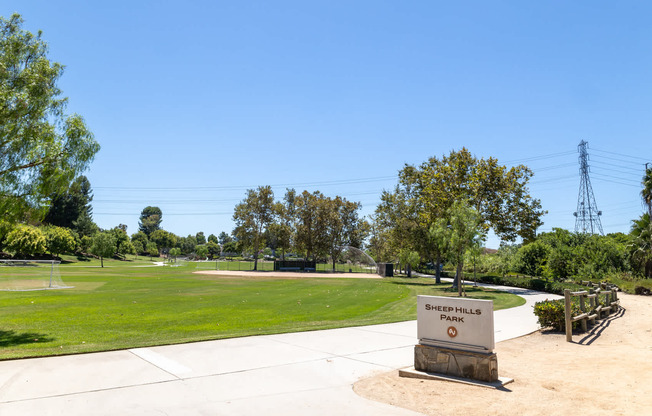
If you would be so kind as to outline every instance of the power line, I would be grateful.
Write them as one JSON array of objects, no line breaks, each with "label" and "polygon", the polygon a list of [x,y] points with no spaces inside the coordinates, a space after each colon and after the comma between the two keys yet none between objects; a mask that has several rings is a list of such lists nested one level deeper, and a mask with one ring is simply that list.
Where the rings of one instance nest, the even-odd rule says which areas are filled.
[{"label": "power line", "polygon": [[[236,185],[226,185],[224,186],[198,187],[185,187],[181,188],[175,187],[97,187],[94,189],[102,189],[128,191],[186,191],[209,190],[237,190],[256,189],[259,185],[252,186]],[[354,184],[375,182],[379,182],[398,178],[395,176],[385,176],[381,177],[362,178],[337,180],[317,182],[291,183],[268,185],[273,188],[286,187],[296,187],[303,186],[307,187],[318,186],[326,186],[348,184]]]},{"label": "power line", "polygon": [[573,151],[568,151],[564,152],[561,152],[543,155],[526,158],[510,160],[501,163],[510,164],[518,163],[548,159],[553,158],[561,156],[570,155],[576,153]]},{"label": "power line", "polygon": [[643,158],[639,156],[626,155],[626,154],[619,153],[593,148],[591,148],[593,151],[620,156],[645,161],[643,162],[647,162],[651,159],[647,158]]},{"label": "power line", "polygon": [[[605,156],[599,155],[593,155],[596,157],[600,159],[605,159],[619,161],[631,164],[634,162],[626,160],[623,159]],[[639,163],[637,164],[644,165],[644,163],[643,163]]]}]

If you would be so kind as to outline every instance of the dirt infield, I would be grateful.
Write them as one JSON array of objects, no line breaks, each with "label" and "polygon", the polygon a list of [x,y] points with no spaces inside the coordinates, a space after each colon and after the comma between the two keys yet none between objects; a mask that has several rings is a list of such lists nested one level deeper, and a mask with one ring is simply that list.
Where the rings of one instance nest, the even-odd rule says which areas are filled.
[{"label": "dirt infield", "polygon": [[427,415],[573,415],[581,414],[596,415],[652,415],[652,297],[619,294],[622,309],[585,334],[574,334],[572,343],[567,343],[563,333],[537,333],[497,344],[499,375],[516,380],[501,390],[476,387],[450,382],[420,380],[398,377],[398,370],[360,381],[354,385],[355,392],[364,397],[417,411]]},{"label": "dirt infield", "polygon": [[280,277],[285,278],[294,278],[298,279],[305,278],[350,278],[379,279],[382,277],[376,274],[360,273],[337,273],[315,272],[290,272],[268,271],[226,271],[205,270],[201,271],[196,271],[192,273],[199,274],[221,276],[225,277],[230,276],[257,278],[276,278]]}]

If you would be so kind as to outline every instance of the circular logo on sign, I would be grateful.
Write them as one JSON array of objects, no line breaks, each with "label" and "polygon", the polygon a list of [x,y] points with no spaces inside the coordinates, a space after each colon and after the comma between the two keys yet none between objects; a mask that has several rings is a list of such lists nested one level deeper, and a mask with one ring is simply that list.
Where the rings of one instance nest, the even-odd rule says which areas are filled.
[{"label": "circular logo on sign", "polygon": [[453,338],[457,336],[458,332],[456,328],[452,326],[450,326],[449,328],[448,326],[447,332],[449,336],[449,337]]}]

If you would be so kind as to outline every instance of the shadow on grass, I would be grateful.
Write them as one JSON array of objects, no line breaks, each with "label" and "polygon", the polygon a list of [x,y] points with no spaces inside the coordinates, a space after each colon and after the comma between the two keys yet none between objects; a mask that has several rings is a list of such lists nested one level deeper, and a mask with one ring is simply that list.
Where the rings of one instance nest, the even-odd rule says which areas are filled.
[{"label": "shadow on grass", "polygon": [[37,343],[43,343],[50,342],[55,339],[44,334],[36,333],[17,333],[14,331],[6,331],[0,330],[0,347],[7,347],[26,344]]}]

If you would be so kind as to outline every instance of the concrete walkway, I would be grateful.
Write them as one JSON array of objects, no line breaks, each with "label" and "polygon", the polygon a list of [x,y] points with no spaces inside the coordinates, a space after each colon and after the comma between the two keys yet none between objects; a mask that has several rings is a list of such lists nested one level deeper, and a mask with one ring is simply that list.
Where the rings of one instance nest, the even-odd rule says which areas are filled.
[{"label": "concrete walkway", "polygon": [[[356,395],[351,388],[357,380],[392,370],[413,365],[413,348],[416,343],[416,320],[391,324],[243,338],[59,357],[17,360],[0,362],[0,416],[47,415],[300,415],[414,415],[418,413],[367,400]],[[527,299],[524,306],[495,312],[496,342],[528,334],[539,329],[531,307],[537,301],[558,296],[514,288],[496,287],[519,295]],[[500,358],[500,343],[496,349]]]}]

